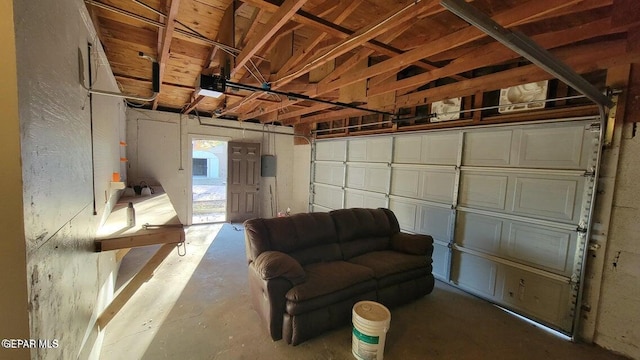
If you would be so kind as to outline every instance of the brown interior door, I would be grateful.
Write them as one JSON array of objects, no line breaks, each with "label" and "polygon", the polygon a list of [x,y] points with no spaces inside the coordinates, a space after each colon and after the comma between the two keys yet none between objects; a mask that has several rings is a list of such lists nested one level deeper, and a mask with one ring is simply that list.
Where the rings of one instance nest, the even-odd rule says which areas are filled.
[{"label": "brown interior door", "polygon": [[248,219],[258,217],[260,204],[259,197],[260,163],[260,143],[228,142],[228,165],[227,208],[227,219],[231,222],[242,222]]}]

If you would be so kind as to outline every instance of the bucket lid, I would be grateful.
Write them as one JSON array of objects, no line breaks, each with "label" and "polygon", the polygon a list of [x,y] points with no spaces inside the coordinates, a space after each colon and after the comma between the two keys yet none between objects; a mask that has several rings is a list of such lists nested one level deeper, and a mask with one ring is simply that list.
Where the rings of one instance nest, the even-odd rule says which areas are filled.
[{"label": "bucket lid", "polygon": [[353,312],[361,318],[365,320],[378,322],[381,321],[389,321],[391,316],[390,311],[383,305],[379,303],[371,301],[360,301],[354,305]]}]

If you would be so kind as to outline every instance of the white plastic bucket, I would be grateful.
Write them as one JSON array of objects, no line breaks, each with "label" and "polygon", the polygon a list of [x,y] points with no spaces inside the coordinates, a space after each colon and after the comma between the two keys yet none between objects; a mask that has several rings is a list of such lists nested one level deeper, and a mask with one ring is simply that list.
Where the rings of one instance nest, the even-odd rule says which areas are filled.
[{"label": "white plastic bucket", "polygon": [[391,316],[390,312],[384,305],[371,301],[362,301],[355,304],[352,311],[352,321],[353,325],[352,334],[352,352],[355,358],[361,360],[381,360],[383,359],[386,334],[389,329]]}]

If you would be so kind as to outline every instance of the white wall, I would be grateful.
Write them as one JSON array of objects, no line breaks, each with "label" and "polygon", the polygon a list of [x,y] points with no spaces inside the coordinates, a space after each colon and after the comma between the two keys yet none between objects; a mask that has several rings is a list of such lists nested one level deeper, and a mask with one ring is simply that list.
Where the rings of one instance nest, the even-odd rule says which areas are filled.
[{"label": "white wall", "polygon": [[[168,194],[182,223],[190,225],[191,221],[188,215],[189,195],[189,177],[190,171],[189,154],[191,150],[190,135],[204,135],[217,137],[231,141],[257,142],[262,144],[262,154],[275,154],[277,158],[277,177],[261,177],[261,217],[272,217],[272,204],[270,189],[273,194],[273,217],[279,211],[284,211],[288,207],[306,212],[306,207],[300,204],[293,194],[295,169],[294,160],[293,131],[291,127],[270,126],[266,128],[259,124],[213,119],[202,119],[203,123],[219,125],[215,126],[201,125],[196,116],[181,116],[180,114],[129,108],[127,112],[127,151],[129,184],[134,185],[144,180],[149,184],[160,184]],[[267,130],[286,134],[268,135]],[[297,166],[308,167],[308,162]]]},{"label": "white wall", "polygon": [[[60,346],[55,349],[31,349],[33,358],[52,359],[97,357],[101,343],[101,334],[95,325],[95,320],[113,295],[113,281],[116,265],[113,253],[95,253],[93,240],[98,227],[115,199],[109,189],[112,171],[119,171],[119,144],[124,117],[124,108],[120,99],[93,96],[93,132],[89,100],[79,81],[78,48],[83,54],[85,70],[89,56],[88,41],[96,45],[92,50],[94,87],[114,91],[117,87],[95,34],[84,3],[80,0],[49,2],[15,1],[14,8],[18,73],[18,97],[21,132],[23,193],[30,327],[30,339],[58,339]],[[95,178],[95,198],[93,185]]]},{"label": "white wall", "polygon": [[640,184],[638,180],[640,176],[640,136],[633,134],[634,124],[626,123],[623,128],[617,177],[616,181],[608,243],[607,247],[596,327],[595,341],[598,345],[640,360],[640,327],[637,323],[640,319]]}]

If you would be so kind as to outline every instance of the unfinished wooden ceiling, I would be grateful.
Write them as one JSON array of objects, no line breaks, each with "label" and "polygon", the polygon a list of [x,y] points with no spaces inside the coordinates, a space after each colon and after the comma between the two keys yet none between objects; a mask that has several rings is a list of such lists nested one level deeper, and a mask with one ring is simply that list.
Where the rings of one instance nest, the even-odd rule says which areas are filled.
[{"label": "unfinished wooden ceiling", "polygon": [[[384,115],[268,93],[227,88],[225,95],[218,99],[199,96],[194,92],[201,74],[230,73],[230,81],[258,86],[269,84],[271,89],[326,100],[347,103],[394,114],[404,114],[406,121],[391,121],[381,127],[429,125],[430,103],[456,97],[462,97],[462,110],[497,105],[496,92],[505,87],[550,79],[550,95],[559,97],[575,93],[548,74],[448,11],[436,0],[409,1],[405,0],[244,0],[85,0],[114,73],[123,93],[150,96],[152,91],[150,62],[139,56],[139,51],[157,59],[160,65],[161,90],[155,101],[143,104],[148,108],[250,121],[273,122],[304,128],[337,128],[353,128],[368,122],[379,123],[389,119]],[[604,87],[603,73],[610,67],[638,60],[640,7],[638,0],[475,0],[470,3],[503,26],[524,33],[597,86]],[[549,107],[577,107],[586,101],[559,100]],[[478,122],[483,113],[469,111],[460,118]]]}]

